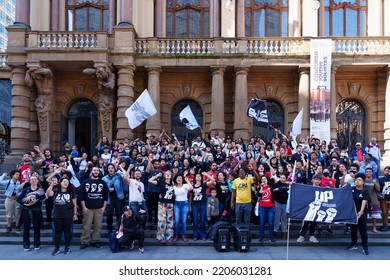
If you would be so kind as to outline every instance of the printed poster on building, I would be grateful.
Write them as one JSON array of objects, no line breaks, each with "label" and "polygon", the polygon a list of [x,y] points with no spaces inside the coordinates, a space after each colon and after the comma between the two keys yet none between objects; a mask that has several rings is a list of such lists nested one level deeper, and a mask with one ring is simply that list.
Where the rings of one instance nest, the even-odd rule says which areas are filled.
[{"label": "printed poster on building", "polygon": [[331,75],[332,39],[311,39],[311,46],[310,69],[310,134],[322,140],[326,140],[328,144],[330,140],[330,111]]}]

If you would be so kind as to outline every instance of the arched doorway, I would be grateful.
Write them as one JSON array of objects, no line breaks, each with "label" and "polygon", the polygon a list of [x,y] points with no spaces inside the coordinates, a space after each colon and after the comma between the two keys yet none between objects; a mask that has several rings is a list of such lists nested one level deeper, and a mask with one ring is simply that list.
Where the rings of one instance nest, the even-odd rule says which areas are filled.
[{"label": "arched doorway", "polygon": [[348,148],[349,153],[351,151],[351,147],[355,147],[356,142],[361,142],[364,147],[365,145],[365,130],[366,116],[365,111],[363,107],[358,101],[352,100],[347,99],[342,101],[337,107],[336,111],[337,129],[337,138],[338,146],[342,148]]},{"label": "arched doorway", "polygon": [[97,125],[98,121],[97,118],[98,114],[97,109],[95,105],[92,101],[85,99],[81,99],[76,101],[70,106],[67,117],[61,115],[61,143],[67,140],[72,145],[74,144],[78,146],[79,152],[83,147],[88,154],[90,157],[95,151],[95,147],[97,144]]},{"label": "arched doorway", "polygon": [[200,105],[196,102],[192,100],[182,100],[174,105],[171,112],[171,132],[176,134],[177,138],[180,140],[189,139],[187,140],[191,141],[198,136],[202,134],[199,128],[192,130],[188,130],[184,124],[180,120],[179,115],[182,110],[188,105],[189,105],[199,125],[202,127],[203,123],[203,111]]},{"label": "arched doorway", "polygon": [[274,136],[275,138],[275,130],[271,126],[279,130],[284,134],[284,111],[281,105],[275,101],[271,100],[267,100],[267,110],[268,120],[270,125],[266,124],[267,123],[259,122],[253,119],[253,136],[260,136],[266,143],[271,141]]}]

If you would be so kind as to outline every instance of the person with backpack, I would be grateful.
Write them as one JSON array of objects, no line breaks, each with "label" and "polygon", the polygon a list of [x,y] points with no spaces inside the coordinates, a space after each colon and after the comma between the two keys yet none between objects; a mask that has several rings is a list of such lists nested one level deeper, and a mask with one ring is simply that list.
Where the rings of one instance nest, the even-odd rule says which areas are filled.
[{"label": "person with backpack", "polygon": [[[17,169],[10,172],[10,179],[7,184],[5,188],[5,201],[4,205],[6,212],[6,216],[7,228],[6,233],[10,233],[12,230],[12,218],[15,217],[17,230],[17,233],[20,233],[20,217],[21,213],[17,199],[20,194],[21,194],[22,190],[21,190],[24,186],[26,182],[22,183],[19,182],[20,173]],[[5,172],[0,178],[1,183],[7,175]]]},{"label": "person with backpack", "polygon": [[53,217],[55,234],[54,237],[54,243],[55,247],[52,253],[52,256],[55,256],[61,253],[60,249],[59,249],[62,236],[64,233],[65,243],[65,247],[64,254],[70,254],[70,245],[72,234],[71,230],[73,221],[77,220],[77,208],[76,197],[67,178],[62,178],[58,185],[57,180],[53,180],[50,184],[45,194],[49,197],[53,197],[53,201],[54,205],[53,210]]}]

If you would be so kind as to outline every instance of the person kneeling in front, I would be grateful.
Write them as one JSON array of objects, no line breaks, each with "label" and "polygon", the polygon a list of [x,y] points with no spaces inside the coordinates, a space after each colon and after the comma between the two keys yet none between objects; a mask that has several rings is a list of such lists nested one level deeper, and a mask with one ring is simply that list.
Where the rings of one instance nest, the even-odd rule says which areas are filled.
[{"label": "person kneeling in front", "polygon": [[138,213],[134,214],[130,206],[125,206],[123,209],[123,214],[120,220],[120,224],[118,234],[122,236],[118,240],[118,245],[121,247],[130,247],[132,250],[134,246],[134,240],[138,240],[138,246],[141,253],[145,253],[144,246],[144,229],[140,225],[142,222],[142,215],[146,214],[145,210],[140,209]]}]

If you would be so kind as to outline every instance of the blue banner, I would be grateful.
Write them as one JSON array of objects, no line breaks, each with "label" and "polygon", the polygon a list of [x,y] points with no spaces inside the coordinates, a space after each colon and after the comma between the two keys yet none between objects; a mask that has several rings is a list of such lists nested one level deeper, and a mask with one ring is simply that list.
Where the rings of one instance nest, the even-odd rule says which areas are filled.
[{"label": "blue banner", "polygon": [[290,217],[293,220],[300,220],[327,223],[344,223],[357,224],[357,214],[351,188],[349,185],[341,188],[329,188],[317,187],[309,185],[299,184],[293,183],[290,189],[289,207]]}]

